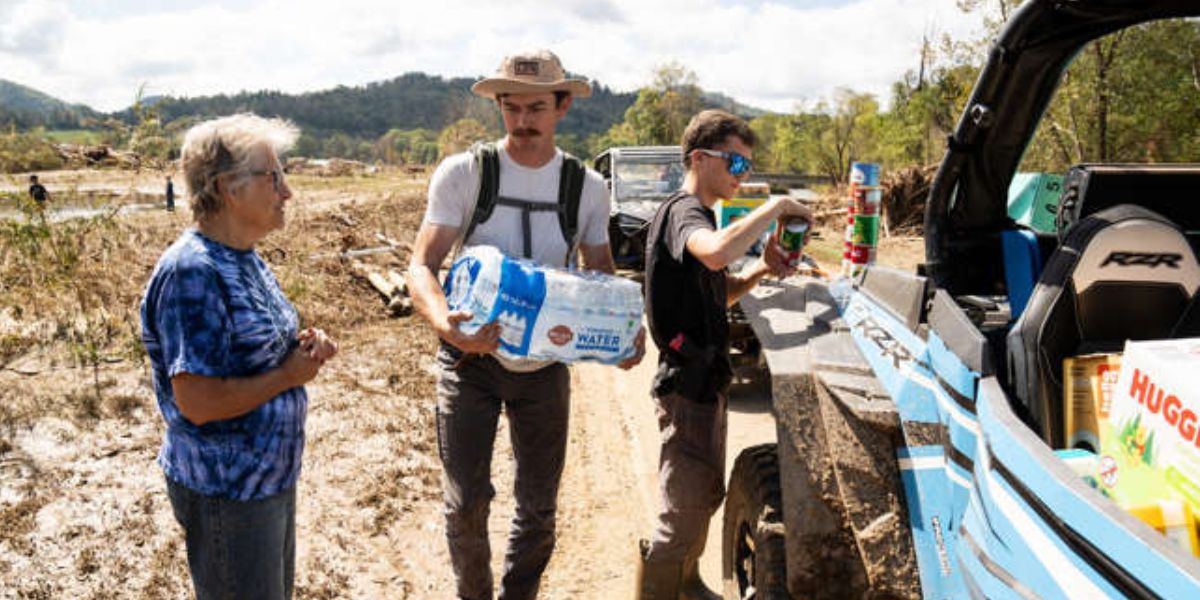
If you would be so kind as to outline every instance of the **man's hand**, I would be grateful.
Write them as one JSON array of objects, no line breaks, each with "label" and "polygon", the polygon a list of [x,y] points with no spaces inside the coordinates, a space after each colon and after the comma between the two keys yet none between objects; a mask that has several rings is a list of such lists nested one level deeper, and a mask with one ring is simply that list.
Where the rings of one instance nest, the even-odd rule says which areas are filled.
[{"label": "man's hand", "polygon": [[782,226],[783,222],[794,218],[799,218],[808,222],[811,230],[814,223],[813,215],[811,209],[804,203],[797,199],[787,196],[783,196],[774,201],[778,207],[779,213],[780,226]]},{"label": "man's hand", "polygon": [[635,354],[619,363],[618,367],[623,370],[628,370],[639,364],[645,356],[645,341],[646,331],[644,326],[639,329],[634,341]]},{"label": "man's hand", "polygon": [[487,354],[493,352],[498,348],[501,329],[499,324],[494,321],[486,324],[473,334],[468,335],[462,332],[459,327],[460,323],[471,320],[474,316],[469,311],[453,311],[448,314],[446,323],[439,327],[437,332],[440,338],[465,353],[472,354]]},{"label": "man's hand", "polygon": [[788,264],[787,255],[786,251],[779,242],[779,227],[771,234],[764,246],[761,259],[771,274],[777,278],[782,279],[796,272],[796,268]]}]

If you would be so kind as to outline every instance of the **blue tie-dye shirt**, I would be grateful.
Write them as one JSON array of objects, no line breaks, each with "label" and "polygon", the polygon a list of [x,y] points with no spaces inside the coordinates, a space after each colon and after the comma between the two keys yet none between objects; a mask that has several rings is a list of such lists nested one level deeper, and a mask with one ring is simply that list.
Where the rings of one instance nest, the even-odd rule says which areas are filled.
[{"label": "blue tie-dye shirt", "polygon": [[210,377],[250,377],[280,366],[296,344],[298,324],[297,312],[284,295],[270,269],[253,250],[239,251],[209,239],[190,228],[162,255],[147,286],[141,308],[142,336],[152,366],[157,402],[167,426],[158,461],[169,478],[204,495],[241,500],[264,498],[292,488],[299,476],[303,448],[307,397],[303,386],[289,389],[252,411],[237,418],[195,425],[183,417],[175,401],[170,379],[181,372]]}]

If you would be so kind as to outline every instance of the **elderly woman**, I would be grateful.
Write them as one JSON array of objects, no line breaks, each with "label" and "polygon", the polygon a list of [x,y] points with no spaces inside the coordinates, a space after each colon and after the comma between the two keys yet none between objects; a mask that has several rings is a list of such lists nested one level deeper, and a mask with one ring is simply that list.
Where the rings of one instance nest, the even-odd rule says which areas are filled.
[{"label": "elderly woman", "polygon": [[299,131],[286,122],[242,114],[201,123],[186,133],[181,158],[196,226],[185,231],[162,255],[149,281],[141,308],[143,340],[151,362],[157,402],[167,427],[159,457],[174,514],[184,531],[191,575],[197,598],[291,598],[293,588],[295,489],[301,466],[307,398],[304,386],[336,352],[336,345],[319,329],[298,330],[298,316],[266,264],[254,251],[255,244],[284,223],[286,205],[291,196],[277,156],[293,145]]}]

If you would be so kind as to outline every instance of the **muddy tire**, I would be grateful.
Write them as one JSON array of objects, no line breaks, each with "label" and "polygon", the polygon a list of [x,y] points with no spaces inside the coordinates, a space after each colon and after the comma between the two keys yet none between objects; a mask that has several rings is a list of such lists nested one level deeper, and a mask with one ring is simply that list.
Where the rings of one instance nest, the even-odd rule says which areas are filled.
[{"label": "muddy tire", "polygon": [[727,600],[779,600],[791,598],[787,590],[785,536],[783,520],[778,462],[775,444],[765,444],[747,448],[737,458],[731,476],[726,500],[724,526],[722,538],[724,595]]}]

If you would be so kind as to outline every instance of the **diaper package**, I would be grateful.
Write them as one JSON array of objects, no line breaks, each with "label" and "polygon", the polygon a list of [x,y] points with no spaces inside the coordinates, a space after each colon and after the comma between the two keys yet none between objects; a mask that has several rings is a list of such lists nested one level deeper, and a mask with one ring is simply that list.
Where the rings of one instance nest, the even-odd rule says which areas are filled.
[{"label": "diaper package", "polygon": [[603,273],[571,271],[546,267],[531,261],[508,258],[492,246],[473,246],[465,249],[454,262],[445,280],[445,293],[450,310],[468,310],[474,318],[460,324],[460,329],[469,335],[493,320],[502,326],[498,354],[511,359],[527,358],[571,362],[586,360],[614,364],[634,354],[634,339],[641,324],[643,309],[641,286],[632,281]]}]

